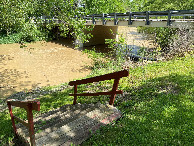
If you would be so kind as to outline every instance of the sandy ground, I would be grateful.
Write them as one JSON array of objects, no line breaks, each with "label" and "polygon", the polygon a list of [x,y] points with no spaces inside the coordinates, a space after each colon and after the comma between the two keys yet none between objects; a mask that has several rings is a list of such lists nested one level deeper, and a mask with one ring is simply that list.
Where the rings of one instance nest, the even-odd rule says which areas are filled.
[{"label": "sandy ground", "polygon": [[22,48],[21,49],[19,44],[6,44],[0,45],[0,98],[5,98],[12,94],[17,92],[22,91],[33,89],[37,87],[56,85],[78,78],[88,75],[92,71],[86,65],[91,65],[92,61],[88,58],[86,54],[84,54],[80,51],[73,49],[72,48],[71,40],[67,40],[63,40],[55,42],[38,42],[25,45],[28,47]]}]

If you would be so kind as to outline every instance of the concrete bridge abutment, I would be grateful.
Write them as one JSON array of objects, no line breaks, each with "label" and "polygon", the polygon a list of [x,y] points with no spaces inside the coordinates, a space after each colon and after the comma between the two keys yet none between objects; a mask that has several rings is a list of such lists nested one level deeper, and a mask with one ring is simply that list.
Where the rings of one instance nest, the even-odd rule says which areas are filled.
[{"label": "concrete bridge abutment", "polygon": [[82,43],[81,38],[76,40],[75,39],[75,44],[81,48],[85,46],[89,46],[98,45],[105,44],[105,39],[117,39],[118,37],[117,33],[118,31],[118,26],[109,26],[98,25],[94,26],[94,27],[92,31],[85,31],[84,33],[86,34],[91,33],[92,37],[88,40],[90,42]]}]

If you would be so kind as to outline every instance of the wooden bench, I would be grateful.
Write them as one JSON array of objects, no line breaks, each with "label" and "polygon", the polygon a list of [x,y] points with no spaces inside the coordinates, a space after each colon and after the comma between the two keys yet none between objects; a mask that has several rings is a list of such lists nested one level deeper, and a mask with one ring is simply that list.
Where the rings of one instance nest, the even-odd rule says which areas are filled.
[{"label": "wooden bench", "polygon": [[[74,100],[73,102],[74,106],[76,104],[77,96],[92,96],[107,95],[111,95],[109,103],[111,105],[113,105],[116,94],[122,94],[122,92],[121,90],[117,90],[120,78],[125,77],[127,77],[129,73],[128,72],[127,70],[123,70],[123,71],[116,72],[99,76],[85,79],[81,80],[78,80],[69,82],[69,85],[74,86],[74,94],[69,94],[72,96],[74,96]],[[30,139],[31,146],[35,146],[36,145],[35,140],[34,124],[33,119],[33,115],[32,110],[39,111],[40,111],[40,101],[35,100],[33,101],[20,101],[8,100],[7,103],[9,110],[9,111],[11,118],[13,129],[16,137],[20,136],[18,135],[14,119],[15,120],[21,123],[28,128]],[[88,93],[77,93],[77,85],[85,84],[90,83],[108,80],[112,80],[110,79],[114,79],[114,82],[112,90],[107,92]],[[13,106],[23,108],[27,111],[27,118],[28,122],[26,122],[19,118],[13,115],[11,106]]]},{"label": "wooden bench", "polygon": [[[120,90],[117,90],[118,88],[120,78],[125,77],[127,77],[129,74],[130,73],[126,70],[122,70],[124,71],[120,71],[116,72],[103,75],[98,76],[85,79],[73,81],[69,82],[70,87],[71,86],[74,86],[74,94],[69,94],[70,96],[74,96],[74,100],[73,104],[76,104],[77,96],[92,96],[107,95],[111,95],[110,98],[109,104],[112,105],[114,104],[114,102],[116,94],[120,94],[124,93]],[[86,84],[96,82],[108,80],[112,80],[110,79],[114,79],[114,82],[112,90],[107,92],[88,93],[77,93],[77,85]]]},{"label": "wooden bench", "polygon": [[[21,123],[29,129],[30,141],[31,145],[34,146],[35,144],[35,135],[34,130],[33,115],[32,110],[39,111],[40,111],[40,101],[16,101],[8,100],[7,103],[9,110],[9,111],[11,118],[13,129],[16,137],[18,137],[18,135],[15,123],[14,119],[15,120]],[[27,123],[19,118],[13,115],[11,106],[13,106],[23,108],[27,111],[27,115],[28,123]]]}]

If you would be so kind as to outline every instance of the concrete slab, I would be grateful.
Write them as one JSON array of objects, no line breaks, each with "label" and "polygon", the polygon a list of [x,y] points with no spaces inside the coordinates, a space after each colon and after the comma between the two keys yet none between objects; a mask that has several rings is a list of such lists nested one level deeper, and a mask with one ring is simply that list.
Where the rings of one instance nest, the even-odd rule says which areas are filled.
[{"label": "concrete slab", "polygon": [[[35,138],[36,144],[37,146],[48,145],[56,146],[61,145],[69,145],[73,144],[77,145],[80,144],[87,139],[101,127],[106,125],[121,117],[121,112],[115,107],[111,106],[107,104],[102,104],[99,103],[95,104],[86,104],[66,105],[53,111],[51,111],[40,116],[35,118],[34,120],[35,128]],[[23,126],[20,124],[17,125],[18,129],[18,134],[20,135],[21,143],[26,144],[24,145],[29,145],[29,138],[28,129]]]}]

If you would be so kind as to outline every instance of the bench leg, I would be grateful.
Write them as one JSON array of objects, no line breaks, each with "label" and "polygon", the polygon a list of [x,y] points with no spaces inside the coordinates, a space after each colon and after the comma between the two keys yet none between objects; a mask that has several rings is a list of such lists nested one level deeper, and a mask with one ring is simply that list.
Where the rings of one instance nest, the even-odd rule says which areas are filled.
[{"label": "bench leg", "polygon": [[[74,95],[74,99],[73,104],[74,106],[77,102],[76,103],[77,98],[77,95]],[[74,94],[77,94],[77,85],[74,85]]]},{"label": "bench leg", "polygon": [[31,146],[35,146],[36,145],[35,142],[35,137],[34,128],[33,117],[32,108],[32,104],[30,103],[28,104],[27,115],[29,127],[30,140]]},{"label": "bench leg", "polygon": [[15,124],[14,117],[12,111],[11,104],[10,103],[6,104],[8,105],[9,111],[11,118],[13,128],[15,135],[16,137],[17,135],[17,130]]},{"label": "bench leg", "polygon": [[[115,92],[118,88],[118,86],[120,78],[118,78],[114,80],[113,88],[112,89],[113,93],[114,93],[114,90]],[[114,94],[112,94],[110,98],[109,104],[112,105],[114,104],[114,99],[115,101],[116,94]]]}]

